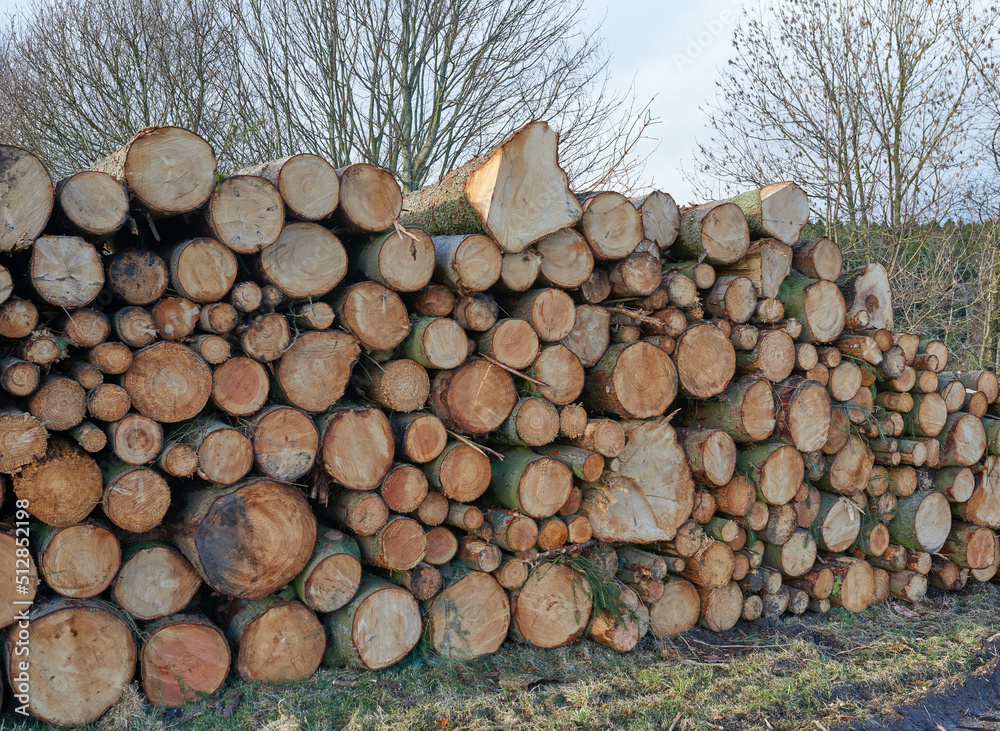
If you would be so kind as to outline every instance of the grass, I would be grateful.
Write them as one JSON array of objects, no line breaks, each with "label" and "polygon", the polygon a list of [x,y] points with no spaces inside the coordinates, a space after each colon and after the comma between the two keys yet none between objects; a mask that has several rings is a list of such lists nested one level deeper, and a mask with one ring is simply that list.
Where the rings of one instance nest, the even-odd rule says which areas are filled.
[{"label": "grass", "polygon": [[[916,700],[929,690],[956,684],[977,670],[991,669],[996,661],[991,644],[1000,638],[1000,586],[974,585],[958,596],[934,594],[931,602],[915,607],[892,600],[855,616],[838,609],[827,615],[786,616],[774,624],[742,623],[724,636],[698,630],[662,642],[646,637],[635,651],[623,656],[587,641],[556,650],[540,650],[508,643],[494,656],[458,666],[415,653],[400,665],[377,674],[322,669],[309,681],[283,687],[233,681],[217,696],[175,711],[159,712],[146,705],[135,686],[92,728],[101,731],[176,729],[195,731],[225,727],[280,731],[344,729],[455,729],[464,731],[586,729],[788,729],[834,729]],[[41,729],[38,724],[13,721],[8,715],[0,729]]]}]

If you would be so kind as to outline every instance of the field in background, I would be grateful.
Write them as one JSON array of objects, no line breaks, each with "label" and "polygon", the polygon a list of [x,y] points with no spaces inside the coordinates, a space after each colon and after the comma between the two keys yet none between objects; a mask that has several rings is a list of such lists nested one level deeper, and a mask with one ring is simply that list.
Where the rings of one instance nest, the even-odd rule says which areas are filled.
[{"label": "field in background", "polygon": [[[636,651],[623,656],[587,641],[555,651],[539,650],[508,642],[497,655],[464,665],[439,663],[417,650],[399,666],[376,674],[321,669],[310,681],[285,687],[233,682],[217,697],[162,715],[143,703],[133,684],[121,702],[91,728],[106,731],[177,729],[200,731],[221,728],[267,729],[271,731],[392,729],[448,729],[466,731],[577,729],[695,730],[810,729],[821,731],[850,727],[856,720],[884,714],[921,698],[925,693],[961,683],[968,675],[993,671],[997,659],[991,645],[1000,638],[1000,586],[971,584],[962,594],[945,595],[932,590],[928,604],[915,606],[893,600],[856,615],[835,609],[828,615],[783,616],[779,623],[743,623],[721,636],[697,629],[668,641],[644,639]],[[15,722],[7,715],[2,730],[44,728],[37,724]]]}]

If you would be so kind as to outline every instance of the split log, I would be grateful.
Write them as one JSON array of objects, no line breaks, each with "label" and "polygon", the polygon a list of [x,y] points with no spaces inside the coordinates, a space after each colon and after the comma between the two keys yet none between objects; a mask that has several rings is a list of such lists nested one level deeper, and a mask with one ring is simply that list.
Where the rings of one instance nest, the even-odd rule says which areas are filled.
[{"label": "split log", "polygon": [[518,252],[547,235],[576,223],[581,214],[580,206],[569,191],[566,176],[558,166],[556,146],[557,136],[544,122],[532,122],[516,132],[487,156],[478,157],[444,177],[439,183],[406,195],[404,222],[419,225],[434,234],[459,230],[469,233],[488,233],[505,252]]},{"label": "split log", "polygon": [[871,263],[844,275],[838,283],[846,304],[848,318],[863,310],[869,313],[869,327],[876,329],[893,330],[893,316],[891,292],[887,272],[882,264]]},{"label": "split log", "polygon": [[791,445],[765,442],[749,446],[739,452],[737,459],[737,469],[748,476],[757,486],[758,497],[770,505],[782,505],[791,501],[802,483],[804,474],[804,466],[802,458],[798,451]]}]

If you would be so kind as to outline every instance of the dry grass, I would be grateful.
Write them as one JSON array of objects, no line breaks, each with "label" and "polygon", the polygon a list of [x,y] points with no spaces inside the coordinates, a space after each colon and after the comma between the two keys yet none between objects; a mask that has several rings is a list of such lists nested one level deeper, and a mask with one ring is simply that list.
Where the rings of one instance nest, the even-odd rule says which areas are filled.
[{"label": "dry grass", "polygon": [[[234,682],[218,696],[166,714],[147,707],[133,688],[94,728],[105,731],[240,728],[279,731],[343,729],[454,729],[463,731],[505,729],[544,731],[559,729],[816,729],[815,720],[831,730],[917,699],[929,689],[949,686],[994,660],[988,646],[1000,637],[1000,587],[976,584],[960,595],[934,595],[934,601],[916,608],[893,601],[855,616],[837,609],[825,616],[785,617],[775,624],[743,624],[722,636],[698,630],[667,641],[644,640],[635,652],[623,656],[588,642],[548,652],[507,643],[497,655],[464,665],[442,663],[417,653],[395,668],[376,674],[324,669],[309,681],[285,687]],[[8,716],[2,729],[32,729],[38,725],[13,722]]]}]

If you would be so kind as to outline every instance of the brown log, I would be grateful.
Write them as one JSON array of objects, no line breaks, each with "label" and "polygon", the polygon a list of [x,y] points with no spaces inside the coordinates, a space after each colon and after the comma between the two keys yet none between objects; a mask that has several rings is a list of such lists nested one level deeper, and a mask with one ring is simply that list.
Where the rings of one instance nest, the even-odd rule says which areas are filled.
[{"label": "brown log", "polygon": [[16,683],[15,691],[23,696],[22,702],[33,717],[48,724],[76,728],[96,721],[117,702],[134,675],[136,660],[136,644],[130,627],[115,608],[103,601],[59,598],[33,608],[25,621],[30,624],[30,671],[28,680],[16,681],[23,667],[19,664],[23,657],[16,654],[16,642],[21,638],[17,625],[7,632],[5,640],[5,668],[8,677]]},{"label": "brown log", "polygon": [[140,656],[140,669],[145,696],[152,705],[159,707],[179,707],[204,695],[212,695],[222,687],[228,674],[231,658],[230,649],[223,633],[206,619],[196,615],[180,615],[155,623],[146,630],[146,638]]},{"label": "brown log", "polygon": [[735,371],[736,360],[735,351],[727,336],[721,330],[711,325],[706,324],[692,326],[678,338],[674,360],[676,365],[681,390],[687,395],[698,398],[706,398],[720,394],[726,389]]},{"label": "brown log", "polygon": [[501,443],[522,446],[541,446],[554,441],[559,432],[559,413],[552,403],[541,397],[521,398],[493,437]]},{"label": "brown log", "polygon": [[[295,488],[262,478],[223,488],[209,488],[189,492],[185,497],[185,505],[172,534],[173,540],[209,586],[221,593],[240,598],[262,598],[290,582],[306,566],[316,541],[316,520],[303,494]],[[240,515],[239,520],[233,520],[232,515]]]},{"label": "brown log", "polygon": [[237,272],[237,261],[234,252],[221,242],[211,238],[194,238],[181,243],[172,248],[169,260],[171,283],[176,291],[189,300],[200,303],[207,303],[223,299],[234,284]]},{"label": "brown log", "polygon": [[780,331],[767,331],[759,334],[755,349],[748,351],[741,351],[735,355],[736,363],[742,372],[755,373],[760,373],[773,382],[778,382],[787,378],[795,366],[796,352],[792,338],[787,333]]},{"label": "brown log", "polygon": [[531,289],[538,278],[542,261],[542,256],[535,247],[530,247],[519,253],[507,253],[503,254],[500,272],[500,284],[503,289],[513,292],[522,292]]},{"label": "brown log", "polygon": [[537,245],[537,252],[540,257],[539,273],[543,281],[550,286],[562,289],[576,289],[589,279],[594,267],[594,254],[583,235],[572,229],[567,228],[552,234],[540,240]]},{"label": "brown log", "polygon": [[104,285],[105,279],[99,256],[93,245],[76,236],[42,236],[35,240],[32,249],[30,268],[30,282],[41,298],[55,306],[70,309],[85,307],[97,297]]},{"label": "brown log", "polygon": [[426,526],[438,526],[442,524],[447,516],[449,508],[449,501],[441,492],[429,491],[421,503],[411,516]]},{"label": "brown log", "polygon": [[793,246],[794,256],[792,266],[807,277],[835,282],[839,279],[842,272],[843,258],[840,248],[833,240],[824,237],[809,239],[803,239]]},{"label": "brown log", "polygon": [[211,400],[214,406],[221,411],[232,416],[248,416],[254,414],[264,406],[270,391],[270,383],[267,371],[258,361],[244,357],[234,357],[213,368],[212,381]]},{"label": "brown log", "polygon": [[211,372],[207,364],[190,349],[176,343],[157,343],[136,353],[124,380],[124,386],[135,408],[144,415],[164,423],[173,423],[192,418],[198,414],[206,404],[211,393]]},{"label": "brown log", "polygon": [[[235,284],[231,289],[229,293],[229,301],[239,312],[246,313],[253,312],[260,308],[262,301],[262,292],[260,286],[254,282],[248,281],[243,281]],[[332,324],[332,309],[330,323]]]},{"label": "brown log", "polygon": [[612,294],[619,297],[645,296],[651,294],[661,285],[662,275],[661,265],[658,256],[648,253],[635,252],[626,258],[620,260],[613,265],[609,273],[609,281],[612,287]]},{"label": "brown log", "polygon": [[738,206],[731,202],[705,204],[682,212],[678,237],[671,249],[678,255],[699,260],[704,253],[704,260],[712,264],[729,264],[737,261],[745,255],[749,247],[749,231],[746,218]]},{"label": "brown log", "polygon": [[158,301],[153,307],[151,311],[155,328],[162,338],[168,340],[178,340],[192,334],[200,318],[200,309],[198,305],[190,300],[183,298],[166,298]]},{"label": "brown log", "polygon": [[979,461],[985,453],[987,444],[985,430],[980,419],[970,414],[958,412],[950,415],[944,425],[937,438],[941,446],[940,466],[969,466]]},{"label": "brown log", "polygon": [[51,526],[66,527],[75,524],[88,515],[101,498],[102,486],[101,472],[95,461],[81,450],[59,440],[53,440],[49,444],[45,455],[26,465],[13,479],[13,492],[18,499],[28,501],[27,510],[35,517]]},{"label": "brown log", "polygon": [[[476,338],[479,352],[494,359],[511,368],[520,369],[528,367],[537,357],[539,345],[537,334],[527,321],[515,318],[504,318]],[[603,308],[592,308],[604,312]]]},{"label": "brown log", "polygon": [[159,473],[152,469],[136,467],[115,461],[103,467],[105,486],[101,505],[104,513],[116,526],[130,532],[139,533],[151,530],[160,525],[169,507],[171,500],[170,487]]},{"label": "brown log", "polygon": [[343,406],[333,409],[318,419],[321,435],[318,456],[320,464],[334,482],[352,490],[373,490],[381,483],[391,468],[394,449],[394,441],[389,421],[379,409]]},{"label": "brown log", "polygon": [[259,254],[258,269],[265,281],[275,286],[285,295],[292,298],[310,298],[323,296],[339,284],[346,272],[348,263],[345,250],[339,239],[330,231],[317,224],[300,222],[286,224],[276,241]]},{"label": "brown log", "polygon": [[[648,418],[662,414],[673,401],[676,395],[676,370],[669,356],[648,343],[639,342],[629,345],[617,344],[610,347],[598,363],[590,372],[585,388],[585,402],[590,408],[628,418]],[[705,383],[704,388],[709,389],[713,387],[711,383]]]},{"label": "brown log", "polygon": [[109,424],[107,430],[109,444],[116,457],[127,464],[136,465],[144,465],[152,463],[160,452],[163,445],[163,431],[159,422],[136,413],[131,413]]},{"label": "brown log", "polygon": [[516,402],[516,396],[512,379],[504,370],[484,360],[473,360],[455,370],[439,372],[434,380],[429,401],[433,412],[447,425],[455,430],[471,434],[482,434],[496,429],[506,419]]},{"label": "brown log", "polygon": [[48,221],[54,205],[54,187],[50,175],[39,159],[26,150],[10,145],[3,145],[0,149],[0,168],[4,182],[0,191],[2,220],[9,222],[0,238],[0,251],[7,252],[28,248],[36,240]]},{"label": "brown log", "polygon": [[[300,334],[283,353],[276,370],[276,380],[279,387],[281,398],[289,404],[309,412],[321,412],[333,405],[343,396],[352,367],[360,352],[357,341],[349,335],[335,331],[314,331]],[[316,363],[323,363],[323,368],[317,368]]]},{"label": "brown log", "polygon": [[125,548],[122,557],[121,568],[114,579],[112,593],[115,603],[136,619],[148,621],[172,615],[183,610],[193,598],[202,583],[199,575],[177,549],[162,543],[154,542],[142,542]]},{"label": "brown log", "polygon": [[757,486],[758,497],[771,505],[781,505],[791,501],[803,481],[804,467],[801,455],[790,445],[778,443],[760,443],[749,447],[740,451],[737,458],[737,468],[755,482]]},{"label": "brown log", "polygon": [[0,336],[8,338],[19,338],[28,337],[39,321],[39,314],[36,306],[28,300],[13,297],[0,304]]},{"label": "brown log", "polygon": [[435,249],[431,237],[420,228],[401,228],[397,231],[388,232],[373,238],[359,250],[354,264],[365,277],[398,292],[412,292],[420,290],[427,286],[434,272],[435,264]]},{"label": "brown log", "polygon": [[847,305],[848,316],[863,310],[869,312],[871,328],[893,330],[893,317],[891,295],[887,272],[881,264],[872,263],[844,275],[838,283]]},{"label": "brown log", "polygon": [[390,350],[404,340],[411,329],[405,306],[397,294],[377,283],[368,281],[351,286],[339,297],[337,310],[340,320],[361,344],[373,350]]},{"label": "brown log", "polygon": [[391,421],[397,455],[420,465],[429,462],[439,456],[444,449],[447,442],[447,433],[442,421],[432,414],[420,413],[392,414]]},{"label": "brown log", "polygon": [[240,431],[207,415],[186,426],[185,439],[198,454],[198,476],[215,485],[230,485],[243,478],[252,468],[254,460],[254,452],[250,439]]},{"label": "brown log", "polygon": [[86,451],[90,453],[95,453],[99,452],[105,448],[107,444],[107,437],[101,429],[88,420],[84,420],[76,427],[70,430],[70,434],[79,445]]},{"label": "brown log", "polygon": [[811,452],[821,449],[828,439],[831,419],[831,408],[829,392],[822,385],[799,376],[795,376],[777,385],[775,389],[775,395],[777,403],[777,424],[779,435],[791,441],[801,452]]},{"label": "brown log", "polygon": [[379,488],[379,492],[389,509],[397,513],[411,513],[418,510],[428,494],[428,481],[422,471],[412,465],[397,463],[392,468]]},{"label": "brown log", "polygon": [[[17,358],[5,358],[0,361],[0,386],[12,396],[21,397],[29,395],[37,389],[40,383],[40,372],[37,365]],[[98,371],[97,375],[102,376]]]},{"label": "brown log", "polygon": [[201,309],[198,324],[202,330],[217,334],[224,334],[233,330],[238,323],[239,316],[237,310],[231,305],[227,303],[215,303],[207,305]]},{"label": "brown log", "polygon": [[83,387],[75,380],[62,376],[48,376],[43,378],[38,389],[25,399],[25,404],[30,412],[42,426],[53,431],[61,431],[68,430],[78,425],[86,415],[87,401]]},{"label": "brown log", "polygon": [[515,639],[543,648],[559,647],[571,644],[582,635],[589,621],[592,607],[591,589],[582,575],[562,565],[549,563],[540,565],[533,569],[524,585],[511,593],[511,634]]},{"label": "brown log", "polygon": [[535,454],[525,449],[513,449],[508,451],[503,460],[490,458],[491,475],[490,479],[491,495],[498,505],[515,510],[534,518],[544,518],[554,515],[565,502],[572,487],[572,473],[569,468],[557,460]]},{"label": "brown log", "polygon": [[435,653],[449,659],[468,660],[495,652],[506,638],[511,618],[509,601],[503,588],[492,576],[476,571],[463,572],[458,571],[449,577],[448,586],[428,605],[426,621],[430,644]]},{"label": "brown log", "polygon": [[178,477],[188,477],[194,474],[197,468],[197,453],[188,445],[174,440],[165,444],[157,461],[157,466],[166,473]]},{"label": "brown log", "polygon": [[288,215],[294,218],[307,221],[327,218],[337,207],[340,183],[335,170],[324,158],[308,153],[300,153],[240,170],[234,174],[260,176],[271,182],[278,190]]},{"label": "brown log", "polygon": [[559,412],[560,416],[560,434],[565,437],[571,439],[577,438],[583,435],[588,421],[586,410],[581,406],[577,404],[573,404],[562,407]]},{"label": "brown log", "polygon": [[108,587],[119,569],[121,554],[118,541],[110,530],[96,521],[89,520],[73,526],[58,528],[42,525],[35,529],[32,539],[40,572],[47,585],[61,595],[72,598],[85,599],[97,596]]},{"label": "brown log", "polygon": [[325,330],[331,327],[335,319],[335,313],[332,307],[324,302],[306,302],[293,307],[292,320],[299,328],[309,330]]},{"label": "brown log", "polygon": [[131,407],[131,400],[127,392],[123,387],[109,383],[103,383],[94,387],[87,396],[87,410],[93,418],[106,422],[115,422],[125,417]]},{"label": "brown log", "polygon": [[430,485],[440,490],[447,498],[461,502],[471,501],[479,497],[489,485],[491,472],[490,460],[482,451],[473,446],[460,442],[449,442],[440,455],[425,465],[424,470]]},{"label": "brown log", "polygon": [[236,650],[233,666],[242,679],[276,683],[308,678],[314,673],[323,658],[324,648],[324,631],[315,614],[300,602],[279,596],[275,596],[249,601],[234,601],[223,610],[223,618],[229,618],[226,634]]}]

